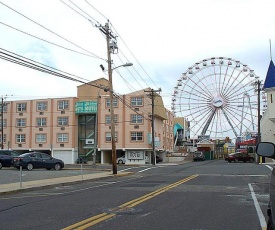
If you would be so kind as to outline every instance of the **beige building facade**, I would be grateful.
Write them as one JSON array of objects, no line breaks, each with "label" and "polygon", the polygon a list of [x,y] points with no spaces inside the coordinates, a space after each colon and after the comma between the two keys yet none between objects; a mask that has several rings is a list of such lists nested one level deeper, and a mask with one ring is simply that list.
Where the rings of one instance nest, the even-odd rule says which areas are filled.
[{"label": "beige building facade", "polygon": [[[3,111],[3,121],[2,123],[3,129],[0,140],[2,141],[2,133],[3,135],[3,148],[7,148],[15,150],[21,153],[31,151],[40,151],[45,152],[54,157],[61,159],[67,164],[71,164],[75,163],[78,157],[84,157],[91,161],[99,163],[111,163],[111,137],[110,100],[108,88],[109,81],[103,78],[97,80],[77,87],[77,97],[25,100],[4,102],[2,107]],[[147,89],[124,95],[115,95],[114,100],[114,110],[115,130],[117,157],[125,155],[126,164],[151,164],[153,155],[152,150],[152,98],[154,99],[154,120],[155,150],[157,154],[164,158],[167,152],[173,152],[173,114],[164,108],[162,99],[157,93],[152,97],[148,96]]]}]

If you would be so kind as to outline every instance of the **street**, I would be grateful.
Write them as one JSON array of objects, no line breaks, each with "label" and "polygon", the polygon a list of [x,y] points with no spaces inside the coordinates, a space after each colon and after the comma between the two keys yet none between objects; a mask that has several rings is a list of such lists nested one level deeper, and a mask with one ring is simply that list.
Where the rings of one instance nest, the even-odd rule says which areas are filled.
[{"label": "street", "polygon": [[118,166],[118,170],[127,170],[135,173],[125,177],[117,177],[70,185],[58,186],[41,190],[0,195],[0,229],[109,229],[156,229],[160,230],[173,229],[248,229],[255,230],[264,229],[267,217],[266,212],[269,197],[268,192],[269,176],[272,170],[265,165],[260,165],[252,163],[228,163],[223,160],[216,161],[190,162],[179,165],[167,165],[163,164],[143,166]]}]

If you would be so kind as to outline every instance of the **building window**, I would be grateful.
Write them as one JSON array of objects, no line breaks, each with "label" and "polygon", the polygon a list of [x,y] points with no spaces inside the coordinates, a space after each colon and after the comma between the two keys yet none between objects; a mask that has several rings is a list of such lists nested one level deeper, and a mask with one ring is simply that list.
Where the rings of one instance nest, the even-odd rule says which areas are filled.
[{"label": "building window", "polygon": [[36,134],[36,142],[39,143],[45,143],[46,141],[46,134]]},{"label": "building window", "polygon": [[142,124],[143,122],[143,117],[141,115],[135,114],[136,115],[131,115],[131,123],[134,124]]},{"label": "building window", "polygon": [[3,119],[3,127],[6,128],[7,126],[7,119]]},{"label": "building window", "polygon": [[273,99],[272,94],[270,94],[271,102],[272,103],[273,103]]},{"label": "building window", "polygon": [[16,143],[25,143],[26,137],[26,135],[24,134],[16,134]]},{"label": "building window", "polygon": [[16,119],[16,126],[19,127],[26,127],[26,119],[24,118],[20,119]]},{"label": "building window", "polygon": [[63,101],[58,101],[58,110],[67,110],[69,107],[69,101],[67,100],[61,100]]},{"label": "building window", "polygon": [[36,118],[36,125],[39,126],[46,126],[46,118]]},{"label": "building window", "polygon": [[22,112],[26,111],[27,105],[26,103],[18,103],[17,106],[17,112]]},{"label": "building window", "polygon": [[143,141],[143,132],[131,132],[131,141]]},{"label": "building window", "polygon": [[68,117],[58,117],[58,126],[68,126]]},{"label": "building window", "polygon": [[[117,98],[113,98],[113,105],[114,107],[118,107],[118,102]],[[110,107],[110,98],[107,98],[106,101],[106,107]]]},{"label": "building window", "polygon": [[[110,125],[111,123],[111,116],[110,115],[106,115],[105,120],[106,125]],[[114,115],[114,121],[116,125],[118,122],[118,116],[116,115]]]},{"label": "building window", "polygon": [[[7,104],[4,104],[3,107],[3,112],[7,112]],[[2,113],[2,106],[0,106],[0,113]]]},{"label": "building window", "polygon": [[131,106],[142,106],[143,104],[143,98],[141,97],[132,97],[131,100]]},{"label": "building window", "polygon": [[57,142],[68,142],[68,134],[66,133],[58,133],[57,136]]},{"label": "building window", "polygon": [[[107,142],[111,142],[112,138],[111,137],[111,132],[107,132],[105,135],[105,141]],[[117,142],[117,132],[115,132],[115,142]]]},{"label": "building window", "polygon": [[47,110],[47,102],[37,102],[37,111],[43,111]]},{"label": "building window", "polygon": [[[3,143],[6,143],[6,134],[4,134],[3,139]],[[2,134],[0,134],[0,143],[2,143]]]}]

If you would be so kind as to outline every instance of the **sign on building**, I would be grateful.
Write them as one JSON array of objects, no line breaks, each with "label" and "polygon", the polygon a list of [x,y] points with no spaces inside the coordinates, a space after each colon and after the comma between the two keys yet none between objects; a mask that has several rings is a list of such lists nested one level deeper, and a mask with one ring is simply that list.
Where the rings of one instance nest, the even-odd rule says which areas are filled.
[{"label": "sign on building", "polygon": [[81,102],[76,102],[75,105],[75,114],[84,114],[97,113],[97,101],[83,101]]}]

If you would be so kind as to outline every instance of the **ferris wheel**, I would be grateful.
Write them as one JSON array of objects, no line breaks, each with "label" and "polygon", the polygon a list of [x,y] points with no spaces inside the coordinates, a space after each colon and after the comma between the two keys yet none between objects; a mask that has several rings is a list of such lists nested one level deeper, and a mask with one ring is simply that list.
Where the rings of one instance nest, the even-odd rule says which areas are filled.
[{"label": "ferris wheel", "polygon": [[242,136],[248,132],[257,132],[257,120],[258,116],[257,109],[258,94],[255,88],[255,82],[258,78],[252,69],[239,61],[234,60],[230,58],[219,57],[205,59],[196,63],[187,69],[178,80],[172,96],[172,103],[171,108],[176,117],[184,117],[190,125],[190,137],[203,136],[209,136],[216,139],[229,137],[233,139],[238,136]]}]

